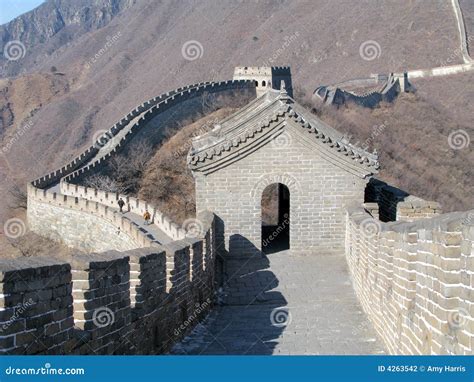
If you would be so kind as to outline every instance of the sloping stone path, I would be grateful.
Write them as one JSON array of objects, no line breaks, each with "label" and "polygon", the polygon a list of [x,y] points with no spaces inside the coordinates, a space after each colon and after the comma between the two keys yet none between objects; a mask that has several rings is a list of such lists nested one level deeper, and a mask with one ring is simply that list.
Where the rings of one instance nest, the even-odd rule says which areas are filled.
[{"label": "sloping stone path", "polygon": [[318,254],[302,256],[288,251],[283,251],[263,257],[258,257],[248,260],[240,259],[229,261],[226,268],[228,280],[224,289],[223,304],[214,308],[207,318],[200,324],[181,342],[175,345],[171,354],[368,354],[383,353],[383,348],[361,308],[352,287],[344,256]]}]

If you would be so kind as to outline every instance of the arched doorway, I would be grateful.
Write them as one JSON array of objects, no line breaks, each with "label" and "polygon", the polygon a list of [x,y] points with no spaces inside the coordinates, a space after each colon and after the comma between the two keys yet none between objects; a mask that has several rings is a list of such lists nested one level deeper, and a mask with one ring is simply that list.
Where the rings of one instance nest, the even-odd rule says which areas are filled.
[{"label": "arched doorway", "polygon": [[285,250],[290,248],[289,236],[290,230],[290,193],[288,187],[280,183],[274,183],[267,186],[262,193],[261,202],[261,206],[262,252],[267,254]]}]

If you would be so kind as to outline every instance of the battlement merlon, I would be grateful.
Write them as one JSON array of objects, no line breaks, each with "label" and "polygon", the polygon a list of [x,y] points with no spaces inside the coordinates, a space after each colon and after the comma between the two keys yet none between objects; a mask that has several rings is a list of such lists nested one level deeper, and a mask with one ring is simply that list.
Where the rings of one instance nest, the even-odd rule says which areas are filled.
[{"label": "battlement merlon", "polygon": [[239,66],[234,69],[233,80],[251,80],[255,81],[257,92],[257,96],[260,96],[266,92],[270,88],[280,90],[284,82],[288,95],[293,96],[292,87],[291,71],[289,66],[268,67],[264,66],[260,67],[252,66]]}]

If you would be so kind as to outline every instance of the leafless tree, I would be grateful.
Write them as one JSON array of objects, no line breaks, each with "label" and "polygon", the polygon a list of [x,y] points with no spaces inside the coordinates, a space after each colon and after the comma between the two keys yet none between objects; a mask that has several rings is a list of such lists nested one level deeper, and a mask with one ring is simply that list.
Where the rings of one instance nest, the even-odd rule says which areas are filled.
[{"label": "leafless tree", "polygon": [[108,192],[118,193],[122,194],[126,192],[126,188],[121,184],[115,180],[105,175],[95,174],[85,179],[84,183],[86,187],[89,187],[97,189]]},{"label": "leafless tree", "polygon": [[17,185],[16,184],[12,186],[11,186],[9,190],[8,190],[10,197],[11,195],[12,203],[10,204],[10,208],[15,209],[26,209],[27,207],[27,195],[26,191]]},{"label": "leafless tree", "polygon": [[153,155],[153,149],[151,145],[144,141],[139,141],[131,146],[127,152],[112,159],[110,163],[110,170],[114,175],[113,179],[116,185],[128,192],[136,192],[140,181],[147,166],[147,164]]}]

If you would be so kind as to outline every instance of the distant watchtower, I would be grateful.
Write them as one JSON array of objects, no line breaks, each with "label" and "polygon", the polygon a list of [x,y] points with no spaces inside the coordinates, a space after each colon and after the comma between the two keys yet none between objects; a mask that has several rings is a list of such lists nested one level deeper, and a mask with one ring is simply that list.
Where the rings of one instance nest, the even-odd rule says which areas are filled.
[{"label": "distant watchtower", "polygon": [[236,80],[251,80],[255,81],[257,94],[258,97],[265,93],[270,88],[280,90],[282,82],[284,80],[286,89],[289,95],[292,96],[292,85],[290,67],[235,67],[233,79]]}]

